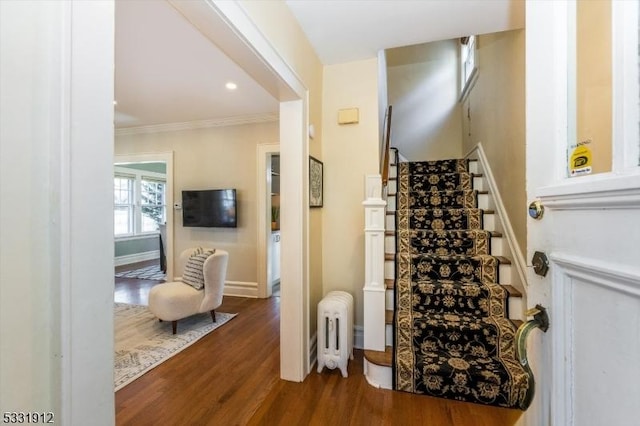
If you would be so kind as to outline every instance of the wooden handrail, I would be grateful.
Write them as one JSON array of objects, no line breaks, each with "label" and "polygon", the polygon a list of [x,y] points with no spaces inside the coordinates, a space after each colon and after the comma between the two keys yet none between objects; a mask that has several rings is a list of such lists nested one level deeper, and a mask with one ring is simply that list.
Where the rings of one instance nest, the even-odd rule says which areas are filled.
[{"label": "wooden handrail", "polygon": [[393,106],[389,105],[386,112],[383,131],[384,137],[383,143],[383,147],[381,159],[380,173],[382,176],[382,183],[383,189],[387,185],[389,178],[390,147],[391,118],[392,114],[392,107]]}]

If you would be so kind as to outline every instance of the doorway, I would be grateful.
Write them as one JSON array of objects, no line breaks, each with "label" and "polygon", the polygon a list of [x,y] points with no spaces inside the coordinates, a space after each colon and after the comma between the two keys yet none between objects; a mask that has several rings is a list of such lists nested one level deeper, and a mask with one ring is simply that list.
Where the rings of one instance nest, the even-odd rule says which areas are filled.
[{"label": "doorway", "polygon": [[266,298],[274,296],[274,287],[277,292],[277,296],[280,296],[281,269],[281,215],[281,181],[280,144],[259,144],[256,149],[257,161],[257,204],[258,218],[258,236],[257,263],[258,279],[258,297]]}]

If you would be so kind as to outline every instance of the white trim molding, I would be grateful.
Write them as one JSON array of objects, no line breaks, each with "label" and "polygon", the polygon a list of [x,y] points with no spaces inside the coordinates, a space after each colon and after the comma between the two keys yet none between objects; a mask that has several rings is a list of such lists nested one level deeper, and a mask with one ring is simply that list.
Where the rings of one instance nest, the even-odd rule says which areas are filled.
[{"label": "white trim molding", "polygon": [[258,298],[258,284],[255,282],[227,281],[226,281],[224,290],[223,294],[226,296],[233,296],[251,298]]},{"label": "white trim molding", "polygon": [[574,308],[575,304],[574,295],[577,285],[591,284],[607,290],[627,296],[631,296],[640,299],[640,268],[603,261],[589,257],[573,255],[561,252],[552,252],[550,256],[554,278],[552,304],[550,312],[552,316],[552,327],[550,328],[552,336],[552,378],[551,401],[555,401],[552,408],[554,424],[572,426],[576,424],[574,408],[575,382],[574,360],[576,356],[574,340],[575,320]]},{"label": "white trim molding", "polygon": [[[249,298],[258,298],[258,284],[255,282],[229,281],[225,281],[225,286],[223,292],[224,296],[242,297]],[[172,282],[182,282],[182,277],[174,277]]]},{"label": "white trim molding", "polygon": [[546,208],[561,210],[619,209],[640,209],[640,173],[628,174],[604,173],[588,176],[574,178],[559,184],[541,188],[538,192],[538,197]]},{"label": "white trim molding", "polygon": [[164,132],[188,130],[219,127],[233,126],[249,124],[275,122],[279,120],[279,116],[277,112],[272,113],[268,113],[219,118],[186,122],[168,123],[164,124],[140,126],[115,129],[116,136],[127,135],[144,134]]},{"label": "white trim molding", "polygon": [[480,163],[482,171],[486,179],[490,195],[493,199],[495,206],[495,210],[502,225],[504,236],[508,244],[516,271],[522,284],[521,290],[526,290],[527,286],[526,262],[525,257],[517,242],[514,231],[505,207],[487,157],[485,153],[481,141],[464,157],[468,159],[477,159]]},{"label": "white trim molding", "polygon": [[355,348],[360,349],[364,349],[364,326],[354,325],[353,329],[354,343],[353,341],[354,347]]},{"label": "white trim molding", "polygon": [[160,258],[160,254],[159,250],[150,251],[115,257],[115,266],[127,265],[131,264]]},{"label": "white trim molding", "polygon": [[565,274],[573,278],[578,278],[583,281],[602,287],[628,295],[640,298],[640,268],[636,268],[602,261],[595,259],[561,253],[551,253],[550,258],[553,262],[561,266]]}]

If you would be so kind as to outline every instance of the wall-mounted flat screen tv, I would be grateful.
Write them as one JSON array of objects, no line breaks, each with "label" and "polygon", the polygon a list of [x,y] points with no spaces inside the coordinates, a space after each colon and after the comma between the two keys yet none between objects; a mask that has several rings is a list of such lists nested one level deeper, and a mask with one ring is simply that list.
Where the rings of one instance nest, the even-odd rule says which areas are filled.
[{"label": "wall-mounted flat screen tv", "polygon": [[183,226],[188,227],[212,227],[237,228],[237,201],[235,189],[212,189],[210,190],[186,190],[182,191]]}]

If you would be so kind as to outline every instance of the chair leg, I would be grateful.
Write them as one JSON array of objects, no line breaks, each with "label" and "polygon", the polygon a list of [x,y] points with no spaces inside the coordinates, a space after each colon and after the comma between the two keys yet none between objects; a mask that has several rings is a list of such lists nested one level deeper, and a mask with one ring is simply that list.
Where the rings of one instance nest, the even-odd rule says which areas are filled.
[{"label": "chair leg", "polygon": [[215,310],[212,310],[210,311],[212,319],[215,324],[216,320]]},{"label": "chair leg", "polygon": [[172,321],[172,326],[173,334],[176,334],[177,330],[177,320],[173,320],[175,321]]}]

